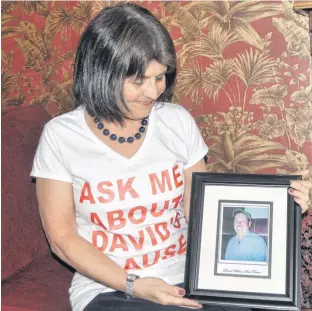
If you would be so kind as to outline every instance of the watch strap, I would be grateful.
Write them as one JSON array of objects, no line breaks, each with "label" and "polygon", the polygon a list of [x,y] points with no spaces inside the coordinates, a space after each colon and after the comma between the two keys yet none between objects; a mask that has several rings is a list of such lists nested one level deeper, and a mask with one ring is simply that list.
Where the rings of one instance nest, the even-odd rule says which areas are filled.
[{"label": "watch strap", "polygon": [[133,274],[128,274],[126,281],[125,294],[126,298],[129,299],[134,299],[135,297],[133,295],[133,287],[134,281],[140,276]]}]

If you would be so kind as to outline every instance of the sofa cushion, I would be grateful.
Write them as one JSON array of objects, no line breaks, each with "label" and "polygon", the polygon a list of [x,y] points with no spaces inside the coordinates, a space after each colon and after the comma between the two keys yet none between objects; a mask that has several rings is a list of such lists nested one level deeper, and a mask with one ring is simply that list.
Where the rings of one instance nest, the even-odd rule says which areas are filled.
[{"label": "sofa cushion", "polygon": [[73,274],[71,270],[52,257],[52,254],[46,254],[43,258],[39,259],[34,262],[21,272],[2,282],[1,298],[2,310],[25,310],[42,311],[46,310],[51,311],[61,311],[71,310],[69,302],[69,298],[68,291]]},{"label": "sofa cushion", "polygon": [[43,108],[36,106],[25,107],[10,111],[2,116],[2,187],[2,206],[1,211],[2,221],[2,237],[1,242],[2,254],[1,262],[2,280],[7,278],[25,267],[37,258],[50,251],[49,250],[40,221],[35,194],[35,184],[31,182],[29,175],[32,166],[32,162],[43,126],[50,118],[48,114]]},{"label": "sofa cushion", "polygon": [[31,309],[22,308],[18,308],[9,306],[1,306],[1,311],[35,311]]}]

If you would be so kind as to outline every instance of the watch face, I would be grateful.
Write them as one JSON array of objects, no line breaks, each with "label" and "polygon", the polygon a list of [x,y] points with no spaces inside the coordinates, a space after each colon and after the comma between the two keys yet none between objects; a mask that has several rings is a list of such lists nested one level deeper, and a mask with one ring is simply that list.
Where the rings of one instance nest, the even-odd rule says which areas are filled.
[{"label": "watch face", "polygon": [[140,277],[137,275],[132,274],[128,274],[128,278],[126,278],[130,281],[133,281],[138,278]]}]

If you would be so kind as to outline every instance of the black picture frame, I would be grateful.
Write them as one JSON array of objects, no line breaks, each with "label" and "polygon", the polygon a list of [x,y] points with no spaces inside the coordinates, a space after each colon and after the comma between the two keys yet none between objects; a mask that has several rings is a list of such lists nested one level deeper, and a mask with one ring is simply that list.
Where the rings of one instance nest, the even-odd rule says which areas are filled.
[{"label": "black picture frame", "polygon": [[[291,180],[301,179],[301,176],[291,175],[247,174],[199,173],[192,173],[191,204],[189,223],[184,285],[186,292],[186,297],[196,300],[203,304],[246,307],[267,310],[301,311],[300,289],[301,249],[300,243],[301,231],[301,210],[292,197],[288,192]],[[227,202],[251,204],[256,209],[258,204],[268,204],[268,226],[267,232],[270,232],[269,251],[269,261],[265,262],[271,265],[269,274],[264,278],[260,276],[255,278],[247,275],[216,274],[216,263],[218,258],[222,258],[218,255],[220,242],[220,201]],[[241,261],[235,263],[242,265],[247,262]],[[215,250],[215,256],[210,252]],[[282,281],[277,277],[282,276]]]}]

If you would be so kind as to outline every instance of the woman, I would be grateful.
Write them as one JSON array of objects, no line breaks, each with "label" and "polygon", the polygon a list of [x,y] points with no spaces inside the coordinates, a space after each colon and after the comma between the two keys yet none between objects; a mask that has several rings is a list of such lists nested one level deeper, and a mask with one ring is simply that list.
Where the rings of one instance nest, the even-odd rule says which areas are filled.
[{"label": "woman", "polygon": [[[83,33],[76,55],[74,77],[74,92],[77,108],[50,121],[45,127],[37,150],[31,175],[37,178],[37,194],[42,222],[52,250],[62,259],[77,270],[69,291],[73,310],[181,310],[185,307],[203,308],[198,302],[183,297],[184,291],[182,286],[184,270],[191,181],[192,172],[206,172],[204,158],[208,150],[191,115],[182,107],[170,103],[176,76],[176,57],[172,40],[164,27],[145,9],[133,4],[121,4],[102,10]],[[294,193],[302,207],[306,207],[308,185],[298,181]],[[208,310],[239,310],[240,308],[224,308],[204,307]],[[126,300],[135,297],[140,299]]]}]

